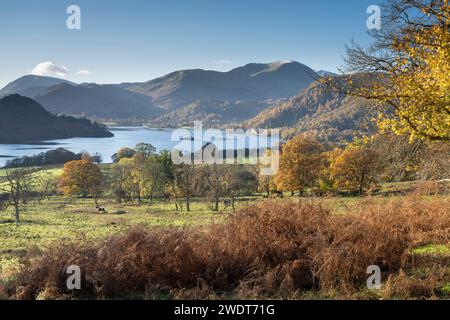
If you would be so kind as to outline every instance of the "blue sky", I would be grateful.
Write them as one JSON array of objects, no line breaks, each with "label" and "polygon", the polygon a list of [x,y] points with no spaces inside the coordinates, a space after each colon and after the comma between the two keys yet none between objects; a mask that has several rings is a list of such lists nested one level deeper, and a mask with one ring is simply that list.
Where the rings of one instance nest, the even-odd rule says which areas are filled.
[{"label": "blue sky", "polygon": [[[366,25],[368,5],[381,4],[382,0],[176,0],[130,0],[126,1],[84,0],[0,1],[0,87],[22,75],[32,72],[39,63],[52,62],[55,68],[64,66],[67,70],[65,78],[77,82],[114,83],[132,81],[146,81],[180,69],[200,68],[225,71],[250,62],[268,62],[280,60],[295,60],[306,64],[313,68],[334,71],[340,66],[345,44],[354,39],[362,43],[368,42]],[[66,9],[71,3],[81,7],[81,30],[67,30],[66,25]],[[77,74],[82,70],[88,70],[83,74]]]}]

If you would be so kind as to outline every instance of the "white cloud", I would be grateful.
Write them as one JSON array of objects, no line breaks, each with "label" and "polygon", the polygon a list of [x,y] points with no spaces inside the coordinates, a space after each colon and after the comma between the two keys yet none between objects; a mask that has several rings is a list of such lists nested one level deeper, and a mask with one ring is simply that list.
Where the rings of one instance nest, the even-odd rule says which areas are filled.
[{"label": "white cloud", "polygon": [[58,66],[54,64],[54,63],[50,61],[46,61],[46,62],[39,63],[31,72],[32,74],[46,76],[66,77],[69,73],[69,69],[64,66]]},{"label": "white cloud", "polygon": [[79,75],[83,75],[87,76],[91,75],[91,72],[88,70],[80,70],[76,73]]}]

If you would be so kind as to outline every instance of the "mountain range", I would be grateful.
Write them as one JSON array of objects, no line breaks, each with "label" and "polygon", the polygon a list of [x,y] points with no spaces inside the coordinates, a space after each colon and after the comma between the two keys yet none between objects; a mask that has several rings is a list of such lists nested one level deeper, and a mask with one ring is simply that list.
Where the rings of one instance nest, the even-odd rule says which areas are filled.
[{"label": "mountain range", "polygon": [[57,116],[50,113],[46,110],[37,102],[29,98],[15,94],[12,94],[0,99],[0,143],[29,143],[37,141],[78,137],[112,137],[113,135],[102,125],[91,121],[87,119],[80,119],[68,116]]},{"label": "mountain range", "polygon": [[129,90],[152,97],[155,104],[169,110],[179,109],[199,100],[208,100],[232,102],[243,101],[256,101],[260,102],[290,97],[311,84],[318,76],[312,69],[300,63],[293,61],[281,61],[272,63],[264,64],[253,63],[225,72],[202,70],[198,69],[178,71],[157,79],[143,83],[131,84],[122,84]]},{"label": "mountain range", "polygon": [[[123,120],[137,118],[141,119],[145,122],[152,120],[162,123],[166,117],[165,114],[185,108],[183,114],[198,110],[192,105],[199,105],[203,106],[195,116],[203,116],[199,113],[215,113],[218,106],[230,105],[236,108],[226,108],[230,120],[241,120],[244,113],[247,118],[257,115],[261,111],[278,100],[288,98],[305,88],[319,77],[312,69],[300,63],[292,61],[281,61],[267,64],[252,63],[226,72],[211,71],[198,69],[177,71],[156,79],[141,83],[126,83],[110,85],[86,84],[76,84],[60,79],[28,75],[20,78],[9,84],[0,91],[0,96],[16,93],[32,98],[40,103],[48,110],[57,114],[84,115],[95,119],[106,120]],[[227,119],[222,115],[216,119]],[[213,101],[210,108],[206,107]]]},{"label": "mountain range", "polygon": [[32,98],[50,112],[57,114],[88,117],[95,120],[112,121],[124,124],[131,120],[135,123],[158,127],[170,127],[191,126],[194,121],[202,121],[205,126],[221,126],[228,125],[257,128],[284,128],[284,133],[293,134],[300,132],[313,132],[327,140],[349,139],[356,132],[368,132],[372,129],[366,101],[333,92],[322,86],[319,80],[325,77],[343,77],[327,71],[315,71],[301,63],[293,61],[280,61],[271,63],[252,63],[224,72],[197,69],[177,71],[156,79],[144,82],[99,85],[94,83],[77,84],[61,79],[29,75],[19,78],[0,90],[0,97],[15,93]]}]

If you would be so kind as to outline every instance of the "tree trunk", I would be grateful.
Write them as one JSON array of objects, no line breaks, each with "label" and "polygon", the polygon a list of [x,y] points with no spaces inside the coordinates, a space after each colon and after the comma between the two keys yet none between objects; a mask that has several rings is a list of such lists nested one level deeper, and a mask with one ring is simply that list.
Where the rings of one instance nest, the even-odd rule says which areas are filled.
[{"label": "tree trunk", "polygon": [[359,195],[362,195],[363,193],[363,185],[365,176],[363,173],[360,180],[359,189]]},{"label": "tree trunk", "polygon": [[179,209],[178,200],[178,196],[176,192],[175,191],[174,196],[176,210],[178,213]]},{"label": "tree trunk", "polygon": [[19,223],[20,221],[20,211],[19,204],[17,203],[14,204],[15,210],[15,223]]},{"label": "tree trunk", "polygon": [[186,196],[186,206],[187,212],[190,212],[190,196],[189,192]]},{"label": "tree trunk", "polygon": [[233,213],[235,213],[235,197],[233,196],[232,195],[231,200]]}]

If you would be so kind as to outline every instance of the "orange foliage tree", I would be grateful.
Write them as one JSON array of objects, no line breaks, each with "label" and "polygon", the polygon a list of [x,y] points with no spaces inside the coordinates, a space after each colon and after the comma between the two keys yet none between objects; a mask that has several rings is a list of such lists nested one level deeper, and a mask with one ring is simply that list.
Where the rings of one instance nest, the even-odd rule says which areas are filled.
[{"label": "orange foliage tree", "polygon": [[84,198],[91,194],[97,199],[98,194],[100,193],[103,180],[103,175],[98,165],[86,160],[79,160],[77,161],[72,161],[65,164],[63,173],[60,179],[60,188],[65,195],[79,195]]},{"label": "orange foliage tree", "polygon": [[279,171],[275,177],[275,183],[278,189],[292,192],[299,191],[300,193],[304,192],[306,188],[311,187],[317,184],[324,161],[323,149],[321,144],[311,138],[301,135],[295,137],[283,146],[280,161]]}]

